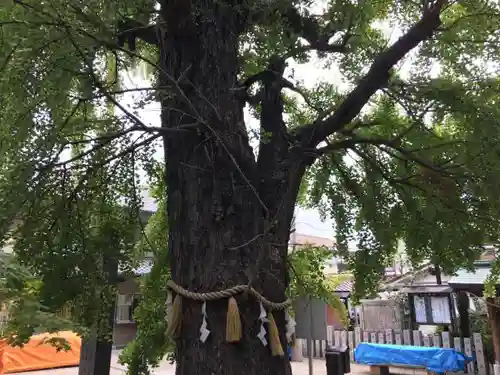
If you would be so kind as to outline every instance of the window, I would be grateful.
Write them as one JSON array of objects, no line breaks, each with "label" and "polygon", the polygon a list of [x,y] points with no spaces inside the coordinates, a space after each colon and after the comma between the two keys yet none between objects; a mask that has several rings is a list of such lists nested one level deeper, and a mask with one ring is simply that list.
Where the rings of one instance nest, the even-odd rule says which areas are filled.
[{"label": "window", "polygon": [[115,315],[115,319],[116,323],[134,323],[133,317],[133,313],[135,308],[137,304],[137,299],[136,295],[132,294],[118,294],[117,299]]}]

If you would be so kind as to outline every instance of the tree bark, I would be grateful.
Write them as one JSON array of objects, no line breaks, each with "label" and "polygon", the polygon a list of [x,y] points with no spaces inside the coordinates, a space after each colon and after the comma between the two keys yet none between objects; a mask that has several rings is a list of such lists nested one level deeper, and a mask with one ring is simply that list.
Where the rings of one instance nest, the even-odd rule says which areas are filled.
[{"label": "tree bark", "polygon": [[[243,104],[233,93],[238,84],[238,34],[244,26],[242,14],[207,0],[196,1],[196,9],[192,9],[189,1],[183,0],[178,3],[162,4],[161,16],[167,26],[162,30],[160,84],[171,87],[176,94],[162,98],[162,126],[170,128],[192,123],[197,123],[197,131],[174,140],[165,137],[166,180],[168,189],[169,252],[173,281],[193,292],[219,291],[235,285],[250,283],[269,300],[278,302],[286,299],[287,275],[286,257],[289,232],[299,185],[305,166],[291,155],[281,154],[279,162],[270,159],[267,164],[256,162],[243,121]],[[259,304],[252,296],[237,296],[243,328],[243,338],[239,344],[229,344],[224,341],[228,299],[207,303],[208,325],[211,334],[205,343],[200,343],[201,306],[199,302],[183,299],[181,337],[177,342],[177,375],[212,374],[222,375],[247,374],[289,374],[290,368],[287,358],[272,357],[268,347],[264,347],[257,337],[259,330]],[[282,345],[286,351],[284,312],[274,313],[280,332]]]}]

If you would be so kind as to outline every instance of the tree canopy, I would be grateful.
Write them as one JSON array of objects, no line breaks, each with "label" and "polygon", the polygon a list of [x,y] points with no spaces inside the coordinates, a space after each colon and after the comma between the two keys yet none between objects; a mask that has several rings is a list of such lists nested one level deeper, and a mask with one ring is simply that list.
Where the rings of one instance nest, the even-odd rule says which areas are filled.
[{"label": "tree canopy", "polygon": [[[244,1],[216,0],[166,1],[49,1],[16,0],[0,8],[0,240],[16,237],[15,255],[43,280],[42,300],[55,308],[72,299],[86,304],[82,325],[92,325],[98,310],[91,308],[96,289],[109,301],[113,293],[105,284],[105,258],[130,266],[133,262],[140,204],[139,181],[161,174],[169,232],[167,260],[174,280],[194,290],[219,289],[235,283],[253,283],[271,299],[283,299],[289,286],[287,242],[298,193],[302,202],[334,219],[338,253],[350,261],[358,297],[374,291],[386,265],[395,254],[397,241],[404,240],[408,257],[415,264],[429,259],[447,272],[473,264],[485,242],[496,243],[498,230],[499,93],[500,5],[490,0],[313,1],[307,0]],[[198,333],[186,327],[178,348],[186,374],[192,366],[189,351]],[[141,66],[151,82],[150,87],[126,87],[126,74]],[[314,83],[296,72],[308,63],[321,67],[326,78]],[[160,106],[161,126],[154,126],[143,119],[143,108],[154,101]],[[220,357],[205,352],[207,371],[235,349],[223,346]],[[265,355],[249,338],[248,353],[235,359],[243,364],[250,356]],[[60,277],[68,279],[63,295],[49,292]],[[188,319],[198,319],[199,312],[187,308]],[[243,108],[255,117],[253,121],[244,121]],[[159,167],[154,161],[160,154],[165,160]],[[222,338],[214,335],[216,348]],[[224,320],[218,314],[214,326]],[[264,286],[279,281],[275,288]]]}]

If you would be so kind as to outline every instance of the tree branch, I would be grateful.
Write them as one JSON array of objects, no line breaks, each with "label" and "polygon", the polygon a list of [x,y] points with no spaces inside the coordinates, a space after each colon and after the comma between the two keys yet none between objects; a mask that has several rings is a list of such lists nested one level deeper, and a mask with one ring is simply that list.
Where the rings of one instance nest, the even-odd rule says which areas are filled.
[{"label": "tree branch", "polygon": [[[303,50],[315,50],[322,52],[342,53],[347,51],[347,46],[348,42],[353,35],[350,31],[350,27],[345,31],[343,36],[339,42],[335,44],[330,44],[329,39],[340,31],[333,28],[333,23],[331,23],[326,26],[321,26],[317,19],[313,17],[308,17],[302,16],[294,6],[290,6],[282,15],[284,19],[288,24],[289,28],[296,34],[306,40],[311,45],[303,47]],[[350,24],[352,26],[352,19]]]},{"label": "tree branch", "polygon": [[373,155],[371,155],[364,150],[355,147],[351,150],[368,163],[373,168],[379,172],[384,180],[392,187],[394,188],[396,193],[404,204],[406,205],[406,198],[404,195],[403,186],[422,192],[424,194],[428,194],[441,203],[443,206],[451,211],[469,216],[471,215],[479,219],[487,221],[491,221],[491,217],[480,216],[472,212],[468,212],[460,209],[452,205],[441,195],[417,183],[412,182],[412,177],[417,177],[414,175],[410,175],[405,178],[392,177],[389,172],[390,171],[385,170],[383,166],[375,160]]},{"label": "tree branch", "polygon": [[159,44],[157,33],[157,25],[155,24],[145,25],[137,21],[130,19],[126,19],[119,22],[118,26],[117,43],[119,47],[124,47],[126,41],[129,45],[130,50],[135,51],[135,41],[137,38],[142,40],[147,43],[153,45],[158,46]]},{"label": "tree branch", "polygon": [[391,69],[409,52],[420,43],[430,38],[441,23],[440,16],[440,12],[446,0],[438,0],[434,6],[425,12],[420,21],[416,23],[413,27],[387,50],[379,55],[372,64],[368,72],[360,81],[357,87],[349,93],[345,100],[342,102],[333,115],[323,120],[319,120],[303,127],[297,132],[297,136],[305,148],[315,148],[317,144],[324,140],[330,135],[342,129],[354,119],[376,91],[388,81]]},{"label": "tree branch", "polygon": [[273,158],[273,155],[280,154],[284,152],[286,148],[286,143],[287,129],[283,119],[284,102],[281,94],[285,64],[279,64],[279,57],[273,56],[270,61],[267,72],[272,72],[268,79],[262,82],[263,86],[261,91],[261,138],[259,148],[258,165],[261,170],[263,163],[268,165],[269,161],[274,160],[281,160]]},{"label": "tree branch", "polygon": [[[358,136],[338,141],[323,147],[316,150],[318,156],[320,156],[333,151],[344,149],[350,149],[354,150],[356,145],[372,145],[377,147],[381,151],[393,157],[403,160],[413,162],[425,168],[441,174],[451,176],[450,172],[438,166],[415,155],[416,152],[421,151],[421,149],[410,150],[400,146],[401,139],[404,135],[405,131],[403,133],[397,136],[392,140],[360,137]],[[444,143],[438,146],[452,145],[456,143],[456,140],[448,143]]]}]

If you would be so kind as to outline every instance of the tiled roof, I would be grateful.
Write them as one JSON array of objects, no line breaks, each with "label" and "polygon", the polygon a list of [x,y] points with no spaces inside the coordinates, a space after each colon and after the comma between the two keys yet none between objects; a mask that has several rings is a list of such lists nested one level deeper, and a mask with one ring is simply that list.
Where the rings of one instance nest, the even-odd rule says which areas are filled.
[{"label": "tiled roof", "polygon": [[476,267],[474,273],[464,269],[459,270],[456,275],[451,278],[448,282],[449,285],[453,287],[455,285],[483,285],[485,282],[491,271],[491,262],[475,262]]},{"label": "tiled roof", "polygon": [[[149,274],[153,265],[153,259],[149,258],[142,260],[136,268],[132,269],[132,272],[134,276],[141,276]],[[122,267],[119,271],[121,275],[124,271]]]},{"label": "tiled roof", "polygon": [[334,241],[330,238],[314,236],[303,234],[297,233],[293,233],[290,237],[290,244],[301,245],[324,246],[331,248],[334,246]]},{"label": "tiled roof", "polygon": [[135,276],[140,276],[145,275],[150,273],[153,265],[153,261],[152,259],[148,259],[141,262],[138,267],[133,270]]},{"label": "tiled roof", "polygon": [[480,260],[485,261],[491,261],[496,259],[496,256],[498,252],[497,248],[492,246],[485,246],[485,251],[481,254],[480,259]]},{"label": "tiled roof", "polygon": [[335,291],[341,293],[351,293],[354,285],[352,280],[346,280],[342,282],[336,287]]}]

